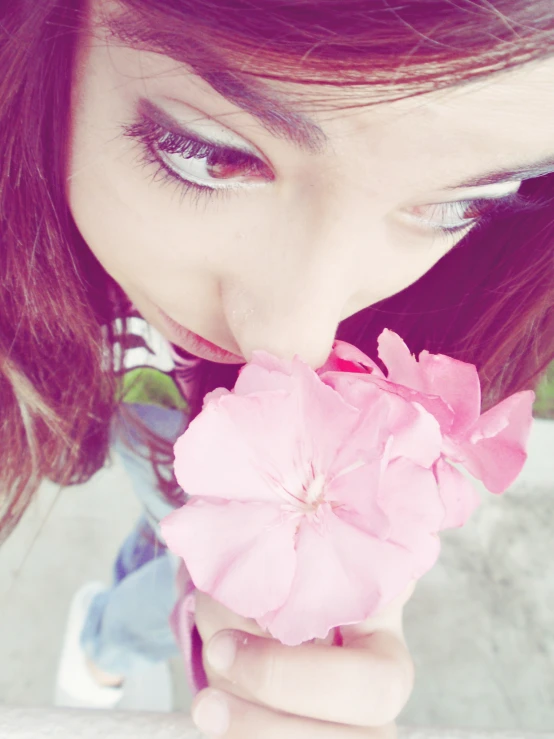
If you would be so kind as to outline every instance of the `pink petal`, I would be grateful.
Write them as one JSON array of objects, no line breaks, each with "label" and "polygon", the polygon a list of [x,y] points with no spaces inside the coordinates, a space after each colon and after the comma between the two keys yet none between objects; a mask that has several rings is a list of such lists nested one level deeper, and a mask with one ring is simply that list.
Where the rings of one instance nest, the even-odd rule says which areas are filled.
[{"label": "pink petal", "polygon": [[445,515],[439,527],[441,530],[463,526],[476,508],[480,505],[481,500],[473,485],[463,474],[444,459],[440,459],[435,466],[435,471],[440,495],[445,511]]},{"label": "pink petal", "polygon": [[232,392],[225,388],[221,387],[213,390],[214,391],[209,392],[204,396],[203,401],[203,408],[205,408],[210,401],[216,400],[223,396],[232,394],[230,393]]},{"label": "pink petal", "polygon": [[293,646],[314,638],[325,638],[332,627],[362,622],[405,589],[412,578],[414,566],[413,555],[397,545],[375,539],[359,529],[347,523],[328,509],[320,530],[305,519],[299,531],[297,546],[297,569],[289,596],[282,607],[257,622],[283,643]]},{"label": "pink petal", "polygon": [[370,378],[369,380],[390,394],[396,395],[413,404],[419,404],[436,419],[443,434],[448,433],[452,426],[454,421],[454,413],[442,399],[436,395],[432,395],[385,380],[380,380],[377,378]]},{"label": "pink petal", "polygon": [[220,501],[191,498],[186,505],[170,514],[161,521],[162,534],[170,550],[182,557],[196,587],[239,615],[255,618],[282,605],[289,594],[295,570],[296,560],[294,540],[297,523],[289,517],[284,516],[278,507],[265,504]]},{"label": "pink petal", "polygon": [[392,523],[390,538],[403,545],[412,548],[412,537],[416,536],[418,531],[437,532],[445,514],[445,509],[438,492],[436,480],[433,471],[423,468],[404,458],[399,458],[389,464],[382,477],[378,498],[379,505]]},{"label": "pink petal", "polygon": [[409,387],[409,388],[425,392],[425,385],[422,371],[414,357],[402,339],[395,333],[388,329],[384,329],[378,339],[378,355],[387,368],[388,372],[387,379],[391,382]]},{"label": "pink petal", "polygon": [[389,414],[387,426],[393,438],[393,442],[390,452],[391,458],[400,457],[405,457],[424,467],[431,467],[440,454],[442,443],[442,436],[440,426],[434,416],[418,403],[409,402],[393,394],[388,394]]},{"label": "pink petal", "polygon": [[386,397],[381,394],[372,393],[368,400],[368,406],[358,413],[356,422],[342,437],[337,437],[335,454],[333,458],[329,458],[327,466],[327,479],[332,480],[345,472],[363,464],[372,464],[382,458],[389,435],[386,424],[389,411]]},{"label": "pink petal", "polygon": [[[375,383],[370,375],[330,371],[321,376],[321,381],[326,385],[333,389],[351,405],[362,410],[368,407],[369,404],[376,402],[380,395],[382,389],[388,390],[386,380],[379,380]],[[382,382],[382,386],[377,383]]]},{"label": "pink petal", "polygon": [[358,418],[358,412],[343,401],[339,395],[322,383],[307,365],[300,365],[300,374],[290,394],[283,391],[270,391],[243,396],[225,395],[208,404],[175,445],[175,471],[178,482],[190,495],[242,500],[277,502],[298,494],[309,480],[314,466],[322,473],[334,458],[341,440],[347,439]]},{"label": "pink petal", "polygon": [[437,534],[444,516],[444,507],[439,496],[436,481],[432,471],[420,467],[405,459],[398,459],[390,464],[383,475],[379,495],[379,503],[391,524],[387,539],[391,542],[401,545],[413,554],[413,577],[420,577],[433,566],[439,556],[440,544]]},{"label": "pink petal", "polygon": [[351,520],[357,524],[361,522],[367,522],[367,531],[377,538],[384,539],[388,537],[391,527],[387,517],[377,503],[381,476],[381,461],[378,459],[372,463],[364,463],[354,469],[346,471],[329,481],[325,498],[329,502],[334,502],[339,507],[348,509],[341,511],[341,519],[346,520]]},{"label": "pink petal", "polygon": [[454,423],[449,432],[452,436],[462,433],[477,420],[480,413],[481,396],[479,376],[477,370],[474,365],[456,360],[444,355],[434,355],[424,350],[419,357],[419,364],[424,376],[425,389],[429,394],[438,395],[454,411]]},{"label": "pink petal", "polygon": [[371,406],[376,407],[377,402],[387,401],[389,419],[382,419],[383,429],[386,427],[395,437],[397,446],[393,456],[399,455],[410,449],[412,458],[425,466],[430,466],[438,456],[442,439],[441,429],[444,434],[452,427],[453,414],[440,398],[426,395],[415,390],[391,383],[387,380],[369,375],[360,375],[336,372],[328,372],[321,378],[350,404],[366,413],[373,413]]},{"label": "pink petal", "polygon": [[297,413],[286,392],[266,392],[261,399],[258,395],[239,397],[230,394],[211,401],[191,423],[186,431],[175,444],[175,474],[180,486],[190,495],[242,500],[278,502],[282,476],[295,478],[291,459],[294,448],[294,439],[290,429],[298,426]]},{"label": "pink petal", "polygon": [[468,441],[458,445],[465,455],[464,465],[469,472],[482,481],[490,492],[501,493],[511,485],[520,473],[527,458],[526,447],[532,423],[532,407],[535,396],[532,391],[521,391],[509,397],[482,415],[477,422]]},{"label": "pink petal", "polygon": [[323,366],[316,371],[320,376],[328,372],[370,373],[380,377],[384,376],[378,365],[360,350],[354,346],[346,342],[335,340],[331,353]]},{"label": "pink petal", "polygon": [[[314,468],[316,472],[325,474],[336,468],[335,458],[348,443],[359,422],[360,416],[359,412],[345,401],[338,393],[320,381],[316,373],[307,365],[295,358],[293,362],[293,376],[297,387],[293,397],[298,411],[296,426],[289,426],[289,435],[295,440],[293,453],[297,460],[297,467]],[[355,445],[351,445],[350,454],[356,456]],[[351,463],[353,457],[349,455],[347,464]],[[367,456],[367,443],[364,448]]]},{"label": "pink petal", "polygon": [[396,386],[390,390],[410,400],[417,401],[438,419],[443,433],[459,433],[473,423],[480,413],[480,388],[478,374],[474,365],[458,361],[443,355],[434,355],[425,350],[421,352],[418,363],[410,353],[408,348],[399,336],[385,329],[379,339],[379,355],[389,370],[387,381]]},{"label": "pink petal", "polygon": [[252,359],[250,364],[254,364],[265,369],[269,372],[278,372],[289,376],[292,372],[292,362],[293,361],[279,358],[263,350],[254,350],[252,353]]},{"label": "pink petal", "polygon": [[284,390],[291,392],[293,387],[292,374],[292,360],[280,360],[263,350],[255,350],[252,354],[252,361],[241,368],[233,392],[237,395],[245,395],[256,392],[268,390]]}]

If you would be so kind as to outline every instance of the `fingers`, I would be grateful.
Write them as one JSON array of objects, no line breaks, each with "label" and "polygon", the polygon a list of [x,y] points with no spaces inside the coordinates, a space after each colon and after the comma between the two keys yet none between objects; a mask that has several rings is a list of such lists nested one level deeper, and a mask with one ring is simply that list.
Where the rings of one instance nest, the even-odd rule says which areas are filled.
[{"label": "fingers", "polygon": [[[404,638],[402,627],[403,607],[414,591],[414,582],[406,590],[378,614],[359,624],[340,628],[344,647],[325,646],[322,642],[291,648],[267,638],[254,621],[237,616],[202,593],[197,594],[196,620],[204,645],[204,663],[210,685],[232,694],[247,704],[255,703],[286,713],[316,720],[362,727],[380,727],[394,721],[406,703],[413,687],[414,669]],[[219,658],[215,651],[220,646]],[[225,643],[226,635],[232,638]]]},{"label": "fingers", "polygon": [[397,739],[396,727],[392,724],[374,729],[340,725],[279,713],[263,706],[252,704],[221,691],[209,688],[203,691],[196,697],[192,707],[193,720],[206,737],[222,737],[226,739],[300,739]]},{"label": "fingers", "polygon": [[396,635],[399,639],[405,643],[403,629],[403,609],[407,602],[413,594],[416,585],[416,581],[412,581],[405,590],[401,593],[377,614],[360,623],[348,626],[341,626],[341,634],[343,638],[343,645],[348,646],[352,643],[356,642],[360,643],[360,637],[367,637],[378,631],[386,631]]},{"label": "fingers", "polygon": [[405,644],[393,633],[384,631],[358,637],[360,645],[354,640],[347,649],[317,644],[306,644],[294,647],[287,647],[276,641],[241,632],[224,631],[219,633],[206,645],[204,657],[208,668],[208,676],[218,675],[221,679],[209,680],[211,684],[235,695],[280,711],[323,721],[367,727],[382,726],[394,720],[406,703],[413,687],[413,664]]},{"label": "fingers", "polygon": [[253,619],[247,619],[234,613],[201,591],[196,591],[195,600],[195,622],[203,642],[206,643],[211,639],[214,634],[224,629],[231,629],[264,636],[264,632]]}]

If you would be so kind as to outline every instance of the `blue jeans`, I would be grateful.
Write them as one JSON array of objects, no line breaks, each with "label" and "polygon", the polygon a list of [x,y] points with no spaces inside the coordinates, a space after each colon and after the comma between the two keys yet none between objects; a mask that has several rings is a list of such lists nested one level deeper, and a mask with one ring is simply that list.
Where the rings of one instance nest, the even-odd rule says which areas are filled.
[{"label": "blue jeans", "polygon": [[[163,661],[179,653],[168,619],[177,598],[175,580],[178,564],[177,558],[169,552],[159,537],[157,522],[175,508],[162,497],[156,476],[150,462],[138,453],[144,450],[132,429],[117,415],[112,430],[112,447],[120,456],[131,479],[134,491],[144,507],[144,513],[122,545],[114,565],[112,586],[95,597],[90,606],[81,636],[81,644],[86,654],[99,668],[112,673],[126,675],[142,664]],[[187,416],[181,411],[164,409],[156,406],[135,404],[126,407],[159,435],[173,442],[186,428]],[[124,443],[125,436],[132,444],[134,449],[129,449]]]}]

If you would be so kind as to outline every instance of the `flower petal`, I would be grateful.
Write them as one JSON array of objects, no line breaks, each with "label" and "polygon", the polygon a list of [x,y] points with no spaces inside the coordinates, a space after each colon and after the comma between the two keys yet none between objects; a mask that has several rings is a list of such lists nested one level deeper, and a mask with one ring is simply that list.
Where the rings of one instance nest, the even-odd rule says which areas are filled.
[{"label": "flower petal", "polygon": [[255,350],[252,354],[252,361],[241,368],[233,392],[240,396],[256,392],[270,390],[284,390],[291,392],[294,384],[291,379],[292,369],[292,360],[281,360],[262,350]]},{"label": "flower petal", "polygon": [[241,397],[230,394],[212,400],[190,424],[187,430],[175,443],[175,474],[180,486],[191,496],[204,496],[229,499],[277,502],[279,497],[280,472],[290,478],[294,471],[291,462],[293,439],[290,430],[298,426],[297,414],[288,394],[283,391],[266,392],[261,399],[257,394]]},{"label": "flower petal", "polygon": [[[401,338],[393,332],[385,329],[379,338],[379,356],[386,365],[388,370],[387,380],[399,386],[396,391],[408,398],[407,387],[429,397],[421,397],[417,400],[440,421],[442,431],[456,435],[461,433],[478,419],[480,411],[480,386],[478,374],[474,365],[456,360],[447,356],[431,354],[426,349],[421,352],[417,361]],[[438,397],[452,412],[445,414],[445,409],[435,401]]]},{"label": "flower petal", "polygon": [[388,329],[384,329],[378,339],[378,356],[387,368],[388,372],[387,379],[391,382],[409,387],[413,389],[425,392],[425,385],[422,371],[414,357],[405,343],[398,334]]},{"label": "flower petal", "polygon": [[482,481],[490,492],[498,494],[507,489],[515,480],[520,473],[527,458],[526,447],[532,423],[532,406],[535,396],[532,391],[521,391],[509,397],[482,415],[476,423],[468,440],[458,445],[464,454],[463,464],[470,473]]},{"label": "flower petal", "polygon": [[357,413],[357,421],[346,434],[336,440],[337,447],[333,458],[329,460],[327,467],[327,479],[332,480],[350,470],[363,465],[371,465],[382,458],[390,434],[387,429],[387,420],[389,412],[386,394],[371,392],[366,408]]},{"label": "flower petal", "polygon": [[442,440],[440,420],[450,427],[452,414],[439,398],[432,398],[414,390],[395,385],[383,379],[347,373],[329,372],[325,375],[326,383],[338,393],[349,403],[374,419],[374,429],[366,441],[366,446],[376,447],[376,438],[383,437],[385,430],[394,436],[394,447],[391,452],[392,456],[407,455],[419,464],[430,467],[439,456]]},{"label": "flower petal", "polygon": [[[337,466],[335,460],[341,449],[347,444],[360,420],[359,411],[344,400],[341,395],[323,383],[312,369],[296,358],[293,362],[293,375],[296,385],[295,398],[298,410],[297,428],[299,419],[302,423],[297,432],[294,427],[290,427],[289,434],[296,439],[296,450],[295,455],[304,466],[312,465],[317,473],[327,474]],[[349,456],[346,464],[352,463],[352,456]],[[356,454],[353,448],[351,454]]]},{"label": "flower petal", "polygon": [[442,434],[447,434],[450,430],[454,421],[454,413],[445,402],[437,395],[432,395],[401,385],[385,380],[381,380],[377,378],[369,378],[369,380],[390,394],[396,395],[411,403],[420,405],[438,421]]},{"label": "flower petal", "polygon": [[208,393],[204,396],[203,401],[203,409],[210,401],[215,400],[225,395],[230,395],[231,391],[223,387],[219,387]]},{"label": "flower petal", "polygon": [[[380,395],[380,389],[388,390],[386,380],[379,380],[375,383],[370,375],[342,372],[329,371],[322,375],[321,379],[323,383],[334,390],[348,403],[354,407],[362,410],[367,409],[370,404],[376,402]],[[381,386],[379,382],[383,383]]]},{"label": "flower petal", "polygon": [[[333,502],[350,510],[356,522],[362,521],[367,522],[368,530],[379,539],[384,539],[388,537],[390,530],[389,520],[377,502],[380,484],[381,472],[381,460],[377,459],[371,463],[362,463],[358,466],[350,470],[346,470],[334,478],[330,480],[326,487],[328,491],[325,497],[328,502]],[[351,515],[342,512],[341,516],[344,520]]]},{"label": "flower petal", "polygon": [[440,496],[446,513],[439,527],[440,530],[459,527],[463,526],[476,508],[480,505],[481,499],[474,486],[458,469],[450,464],[444,459],[440,459],[435,466],[435,472]]},{"label": "flower petal", "polygon": [[170,514],[161,521],[162,534],[170,550],[182,557],[196,587],[239,615],[254,618],[275,609],[284,603],[290,591],[296,564],[294,540],[297,523],[289,517],[284,516],[278,507],[264,504],[210,500],[191,498],[186,505]]},{"label": "flower petal", "polygon": [[388,428],[393,437],[393,442],[390,452],[391,458],[400,457],[405,457],[424,467],[430,468],[440,454],[442,442],[442,436],[440,426],[436,418],[418,403],[407,401],[394,394],[388,394],[389,411]]},{"label": "flower petal", "polygon": [[415,572],[415,576],[420,577],[434,564],[438,556],[440,544],[436,535],[445,516],[445,509],[440,497],[435,477],[432,471],[421,467],[404,458],[400,458],[390,463],[383,474],[378,497],[379,504],[391,524],[388,539],[405,547],[413,553]]},{"label": "flower petal", "polygon": [[412,578],[413,564],[412,554],[392,543],[379,541],[352,525],[343,521],[328,508],[321,528],[317,528],[306,519],[302,522],[297,538],[297,568],[289,596],[282,607],[258,620],[259,625],[285,644],[293,646],[314,638],[325,638],[332,627],[362,622],[403,591]]},{"label": "flower petal", "polygon": [[328,372],[369,373],[380,377],[384,376],[378,365],[360,350],[354,346],[344,341],[336,340],[333,344],[332,350],[324,365],[316,371],[321,376]]},{"label": "flower petal", "polygon": [[454,412],[453,426],[449,429],[449,434],[454,437],[462,433],[473,424],[479,416],[481,408],[481,396],[479,376],[475,366],[443,355],[434,355],[425,350],[419,355],[419,364],[424,376],[424,385],[427,393],[440,396]]}]

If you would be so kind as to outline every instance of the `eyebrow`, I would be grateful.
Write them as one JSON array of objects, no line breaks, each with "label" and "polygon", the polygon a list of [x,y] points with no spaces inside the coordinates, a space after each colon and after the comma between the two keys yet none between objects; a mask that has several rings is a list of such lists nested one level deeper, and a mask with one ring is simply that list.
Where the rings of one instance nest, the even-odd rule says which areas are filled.
[{"label": "eyebrow", "polygon": [[218,93],[258,120],[266,130],[278,137],[282,138],[304,150],[314,154],[323,152],[328,139],[321,127],[308,117],[291,109],[283,97],[274,91],[268,92],[262,84],[256,81],[247,81],[237,75],[225,70],[219,70],[215,72],[205,71],[198,71],[199,75]]},{"label": "eyebrow", "polygon": [[456,184],[442,188],[448,190],[483,186],[510,182],[535,178],[548,175],[554,173],[554,157],[550,155],[535,161],[503,168],[499,170],[491,171]]},{"label": "eyebrow", "polygon": [[[223,61],[219,66],[212,50],[206,55],[210,64],[201,63],[202,55],[191,54],[198,60],[193,64],[185,53],[170,52],[159,47],[157,40],[152,38],[141,17],[131,10],[125,13],[108,14],[102,21],[110,35],[130,48],[138,48],[166,55],[182,64],[187,65],[215,91],[257,119],[263,127],[275,136],[286,140],[302,149],[312,153],[320,153],[329,140],[319,125],[308,117],[298,112],[291,110],[289,101],[282,95],[254,79],[247,81],[245,73],[238,73],[226,69]],[[207,51],[201,43],[184,35],[182,42],[191,49]]]}]

